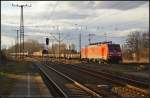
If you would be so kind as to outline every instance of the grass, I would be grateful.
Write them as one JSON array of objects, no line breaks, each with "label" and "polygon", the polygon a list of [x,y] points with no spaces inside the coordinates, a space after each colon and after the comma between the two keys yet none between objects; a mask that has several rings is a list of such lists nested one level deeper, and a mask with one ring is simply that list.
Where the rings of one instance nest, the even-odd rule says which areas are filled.
[{"label": "grass", "polygon": [[150,63],[148,58],[140,58],[140,60],[139,61],[133,60],[131,60],[123,59],[123,63]]},{"label": "grass", "polygon": [[10,94],[13,88],[15,81],[14,79],[10,77],[10,74],[2,72],[0,72],[0,86],[1,84],[0,89],[0,95],[2,95],[6,96]]},{"label": "grass", "polygon": [[8,62],[7,64],[0,66],[0,71],[14,74],[21,74],[25,73],[29,71],[29,66],[27,66],[32,64],[28,62]]},{"label": "grass", "polygon": [[0,66],[0,95],[7,96],[10,94],[11,94],[12,91],[16,81],[16,76],[21,74],[25,74],[29,71],[29,67],[31,66],[27,66],[32,64],[28,62],[23,61],[25,62],[16,62],[10,61],[5,64],[1,65]]}]

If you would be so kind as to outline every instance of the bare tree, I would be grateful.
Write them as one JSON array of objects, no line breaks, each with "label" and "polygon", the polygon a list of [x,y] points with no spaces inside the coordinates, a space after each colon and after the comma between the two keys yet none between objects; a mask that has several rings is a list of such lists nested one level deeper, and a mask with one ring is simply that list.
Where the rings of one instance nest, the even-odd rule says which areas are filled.
[{"label": "bare tree", "polygon": [[136,61],[140,61],[140,59],[143,55],[144,56],[148,57],[149,51],[148,52],[149,48],[149,38],[148,34],[150,33],[146,32],[134,31],[136,32],[131,32],[127,37],[126,43],[125,43],[123,48],[124,52],[123,54],[129,55],[127,56],[130,57],[133,55],[131,54],[135,54],[136,60]]},{"label": "bare tree", "polygon": [[[29,54],[33,54],[31,53],[36,52],[42,50],[43,48],[42,44],[40,44],[35,40],[29,40],[24,43],[25,49],[24,48],[25,52],[28,52]],[[16,45],[11,47],[7,50],[10,54],[12,52],[16,52],[14,51],[16,47]],[[20,47],[20,44],[17,46]]]},{"label": "bare tree", "polygon": [[[61,43],[60,46],[60,53],[63,54],[72,53],[76,53],[75,46],[74,44],[69,45],[69,49],[67,49],[67,45],[65,43]],[[58,50],[59,52],[59,47],[58,49],[59,45],[57,44],[53,44],[51,48],[49,48],[49,53],[55,53],[55,54],[59,53]]]}]

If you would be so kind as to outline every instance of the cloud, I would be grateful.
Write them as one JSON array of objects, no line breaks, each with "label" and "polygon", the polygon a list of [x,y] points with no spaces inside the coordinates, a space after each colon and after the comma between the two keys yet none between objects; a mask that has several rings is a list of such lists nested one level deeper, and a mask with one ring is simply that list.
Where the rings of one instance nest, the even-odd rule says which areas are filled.
[{"label": "cloud", "polygon": [[[82,35],[86,35],[84,40],[83,38],[83,45],[87,44],[88,42],[88,33],[93,33],[98,35],[101,34],[105,33],[103,32],[112,33],[115,38],[115,36],[119,36],[121,37],[126,35],[128,33],[121,33],[121,35],[116,32],[124,32],[128,30],[135,29],[148,29],[149,27],[149,8],[148,1],[37,1],[27,2],[29,1],[25,1],[21,3],[28,4],[32,4],[32,8],[25,8],[24,11],[24,19],[25,31],[25,35],[27,35],[25,39],[34,39],[39,40],[41,41],[45,35],[45,32],[58,32],[56,29],[51,27],[59,25],[60,27],[60,32],[64,33],[65,36],[68,32],[71,36],[67,37],[69,42],[75,43],[77,47],[78,45],[78,36],[80,29],[79,31],[75,31],[75,24],[78,24],[78,26],[82,25],[82,26],[88,26],[87,30],[83,27],[82,31]],[[13,2],[3,1],[2,5],[1,22],[1,27],[2,35],[5,36],[16,37],[16,29],[19,28],[20,22],[20,9],[15,7],[11,7],[11,3],[20,3],[20,1]],[[105,40],[105,38],[104,37],[100,38],[100,36],[96,36],[98,37],[92,40],[94,41]],[[100,30],[96,30],[97,26],[99,26]],[[67,42],[67,38],[63,41]],[[119,28],[116,31],[115,28]],[[32,27],[27,27],[30,26]],[[64,37],[63,35],[62,38]]]},{"label": "cloud", "polygon": [[[97,3],[96,2],[96,1],[72,1],[68,2],[69,5],[75,8],[82,9],[91,9],[95,8]],[[98,2],[102,2],[100,1],[98,1]]]},{"label": "cloud", "polygon": [[112,2],[106,1],[101,1],[103,2],[99,2],[101,3],[97,5],[100,5],[96,7],[98,8],[107,9],[112,9],[125,10],[133,9],[138,7],[146,3],[148,3],[148,1],[110,1]]},{"label": "cloud", "polygon": [[13,37],[7,36],[1,36],[1,44],[3,47],[1,48],[9,48],[11,46],[15,44],[15,39]]},{"label": "cloud", "polygon": [[145,29],[135,28],[131,28],[133,29],[120,30],[119,30],[115,32],[110,33],[110,35],[108,32],[108,36],[111,37],[127,37],[131,32],[140,31],[145,31]]},{"label": "cloud", "polygon": [[28,36],[35,37],[33,36],[45,37],[47,35],[43,32],[44,33],[40,32],[34,32],[36,31],[32,32],[28,32],[24,35],[27,36]]},{"label": "cloud", "polygon": [[19,30],[19,27],[9,24],[5,23],[7,24],[1,24],[1,35],[5,36],[9,36],[16,37],[16,36],[17,32],[16,34],[17,27]]},{"label": "cloud", "polygon": [[148,3],[148,1],[83,1],[77,2],[79,1],[72,1],[74,2],[69,2],[70,5],[78,9],[112,9],[123,10],[127,10],[136,8],[146,3]]},{"label": "cloud", "polygon": [[39,16],[38,19],[51,20],[55,20],[53,21],[58,20],[65,20],[63,19],[72,20],[77,20],[77,19],[81,20],[86,18],[90,16],[89,14],[85,13],[80,13],[68,11],[58,11],[54,12],[54,14],[52,17],[50,11],[49,13],[45,12],[41,13],[42,15],[43,16]]}]

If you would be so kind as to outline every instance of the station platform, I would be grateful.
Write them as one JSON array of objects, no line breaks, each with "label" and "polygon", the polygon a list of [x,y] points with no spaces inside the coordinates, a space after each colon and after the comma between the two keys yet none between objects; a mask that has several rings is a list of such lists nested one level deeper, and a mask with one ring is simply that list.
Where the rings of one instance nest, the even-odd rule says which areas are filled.
[{"label": "station platform", "polygon": [[37,74],[37,75],[30,73],[28,73],[24,75],[17,75],[16,77],[15,88],[14,86],[13,91],[9,97],[11,98],[12,97],[20,97],[18,98],[23,97],[40,97],[38,98],[43,97],[47,97],[51,98],[52,96],[48,90],[48,89],[44,83],[40,75]]}]

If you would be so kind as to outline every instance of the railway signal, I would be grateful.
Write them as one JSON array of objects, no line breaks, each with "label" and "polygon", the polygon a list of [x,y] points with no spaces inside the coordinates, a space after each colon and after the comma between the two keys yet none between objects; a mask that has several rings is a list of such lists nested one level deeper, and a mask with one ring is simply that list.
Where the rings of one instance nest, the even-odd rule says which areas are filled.
[{"label": "railway signal", "polygon": [[49,45],[49,38],[46,38],[46,45]]}]

